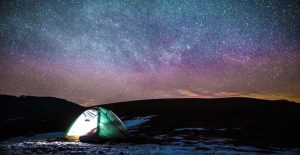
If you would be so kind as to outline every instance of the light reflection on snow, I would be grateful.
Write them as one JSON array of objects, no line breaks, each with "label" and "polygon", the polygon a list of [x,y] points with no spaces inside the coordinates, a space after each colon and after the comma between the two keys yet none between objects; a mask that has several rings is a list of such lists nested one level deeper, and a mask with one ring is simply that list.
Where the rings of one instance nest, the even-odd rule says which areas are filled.
[{"label": "light reflection on snow", "polygon": [[62,138],[64,136],[64,132],[52,132],[48,133],[44,133],[38,134],[31,136],[23,136],[11,138],[5,141],[8,142],[21,142],[31,140],[41,140],[45,139],[58,138]]}]

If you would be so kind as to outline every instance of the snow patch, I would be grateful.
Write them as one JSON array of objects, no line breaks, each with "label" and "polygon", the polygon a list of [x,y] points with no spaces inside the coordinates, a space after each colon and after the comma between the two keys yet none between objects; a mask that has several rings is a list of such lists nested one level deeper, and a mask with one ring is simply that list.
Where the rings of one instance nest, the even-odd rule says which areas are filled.
[{"label": "snow patch", "polygon": [[226,131],[228,129],[224,128],[218,128],[214,130],[221,131]]},{"label": "snow patch", "polygon": [[209,129],[201,128],[177,128],[179,129],[175,129],[175,131],[205,131]]},{"label": "snow patch", "polygon": [[127,120],[123,121],[123,122],[126,127],[126,128],[131,129],[137,128],[138,127],[143,124],[144,124],[149,121],[157,115],[149,115],[151,116],[139,117],[135,117],[129,120]]}]

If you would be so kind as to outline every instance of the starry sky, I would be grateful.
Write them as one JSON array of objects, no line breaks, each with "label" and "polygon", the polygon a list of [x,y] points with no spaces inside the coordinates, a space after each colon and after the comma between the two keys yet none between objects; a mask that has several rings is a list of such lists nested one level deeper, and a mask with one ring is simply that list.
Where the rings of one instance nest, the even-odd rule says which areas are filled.
[{"label": "starry sky", "polygon": [[300,102],[300,0],[294,0],[178,0],[62,0],[2,0],[0,7],[1,16],[0,27],[0,94],[19,95],[48,96],[63,98],[85,106],[132,100],[160,98],[183,98],[187,97],[200,98],[237,97],[250,97],[268,99],[286,99],[292,101]]}]

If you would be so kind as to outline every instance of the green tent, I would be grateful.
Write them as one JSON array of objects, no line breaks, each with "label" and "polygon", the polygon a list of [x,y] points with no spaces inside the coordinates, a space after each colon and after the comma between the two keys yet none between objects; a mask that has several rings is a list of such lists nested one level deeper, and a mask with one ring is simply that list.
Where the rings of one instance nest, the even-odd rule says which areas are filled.
[{"label": "green tent", "polygon": [[65,134],[65,138],[68,140],[79,141],[91,141],[104,140],[117,139],[124,138],[128,137],[128,133],[126,128],[120,119],[111,111],[101,107],[98,110],[92,109],[87,110],[82,113],[72,124]]}]

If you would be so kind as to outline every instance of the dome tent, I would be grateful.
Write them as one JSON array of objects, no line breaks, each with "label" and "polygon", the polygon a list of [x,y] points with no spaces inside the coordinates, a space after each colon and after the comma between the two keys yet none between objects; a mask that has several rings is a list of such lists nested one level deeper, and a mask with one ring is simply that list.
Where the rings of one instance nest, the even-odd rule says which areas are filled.
[{"label": "dome tent", "polygon": [[111,111],[101,107],[97,110],[93,109],[89,109],[85,111],[81,114],[79,116],[72,124],[65,134],[65,138],[68,140],[77,141],[94,141],[103,140],[120,139],[128,137],[128,133],[126,128],[120,119]]}]

